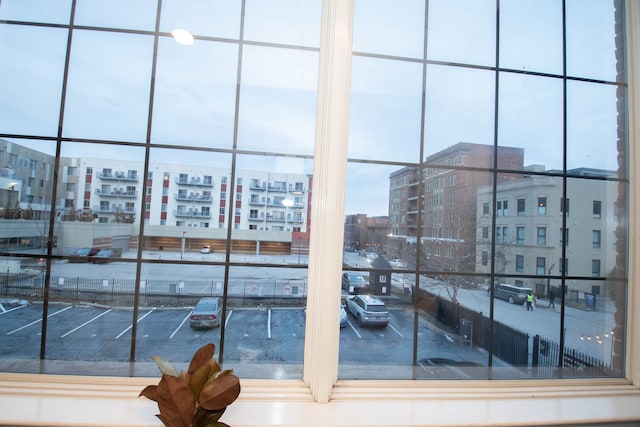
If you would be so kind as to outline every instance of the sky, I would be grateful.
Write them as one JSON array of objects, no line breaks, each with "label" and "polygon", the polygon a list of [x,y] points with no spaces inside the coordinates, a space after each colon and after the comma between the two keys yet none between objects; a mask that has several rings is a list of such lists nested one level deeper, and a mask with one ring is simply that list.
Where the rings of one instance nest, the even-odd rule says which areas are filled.
[{"label": "sky", "polygon": [[[349,141],[348,158],[377,162],[414,163],[420,161],[420,140],[424,134],[424,157],[459,142],[494,144],[525,148],[525,165],[541,164],[552,170],[562,168],[565,131],[569,167],[617,168],[616,133],[616,85],[569,80],[566,87],[566,129],[563,110],[564,104],[561,0],[500,0],[500,44],[497,52],[495,0],[430,0],[426,26],[423,0],[355,0]],[[238,45],[228,40],[238,38],[240,1],[164,0],[160,28],[164,33],[178,27],[209,38],[186,48],[163,36],[158,47],[151,139],[156,143],[231,149],[234,136],[236,84],[240,77],[237,138],[238,149],[313,156],[321,0],[247,0],[245,40],[287,45],[244,45],[242,53],[242,73],[237,76]],[[145,35],[79,30],[74,30],[62,133],[64,137],[145,142],[149,109],[153,38]],[[67,34],[66,29],[0,24],[0,134],[20,134],[51,137],[57,134]],[[567,75],[581,79],[616,81],[612,0],[567,0]],[[78,0],[75,24],[153,31],[157,6],[155,0]],[[374,216],[388,214],[388,175],[402,166],[350,163],[345,214],[365,213]],[[3,0],[0,4],[0,19],[68,23],[71,0]],[[286,169],[311,170],[313,161],[267,159],[266,164]],[[211,157],[158,149],[156,158],[167,152],[167,161],[197,162]],[[429,65],[423,70],[425,27]],[[64,151],[81,155],[80,145],[74,144]],[[426,76],[424,117],[422,107],[423,80]],[[505,70],[495,75],[496,57]],[[96,145],[83,149],[95,157]],[[257,156],[249,164],[260,165]],[[301,44],[305,49],[289,48]]]}]

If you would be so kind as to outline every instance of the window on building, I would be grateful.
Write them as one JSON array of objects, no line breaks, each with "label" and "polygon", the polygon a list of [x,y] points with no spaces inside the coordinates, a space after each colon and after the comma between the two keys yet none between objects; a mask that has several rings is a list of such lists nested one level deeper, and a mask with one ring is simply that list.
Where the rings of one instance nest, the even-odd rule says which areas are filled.
[{"label": "window on building", "polygon": [[600,248],[601,246],[601,230],[592,230],[592,247],[595,248]]},{"label": "window on building", "polygon": [[546,231],[547,231],[546,227],[537,227],[537,245],[546,245]]},{"label": "window on building", "polygon": [[525,227],[521,226],[517,226],[516,229],[516,244],[521,245],[525,244]]},{"label": "window on building", "polygon": [[601,261],[598,259],[592,259],[592,276],[595,277],[599,277],[601,274]]},{"label": "window on building", "polygon": [[484,202],[482,206],[482,211],[483,215],[489,215],[489,204],[488,202]]},{"label": "window on building", "polygon": [[545,275],[546,273],[545,267],[546,259],[543,257],[536,257],[536,275]]},{"label": "window on building", "polygon": [[602,210],[602,203],[603,202],[594,200],[593,203],[593,218],[597,218],[597,219],[601,218]]},{"label": "window on building", "polygon": [[570,208],[570,200],[569,198],[563,199],[561,197],[560,202],[560,207],[561,211],[559,211],[565,215],[565,216],[569,216]]},{"label": "window on building", "polygon": [[525,200],[524,198],[520,198],[518,199],[517,200],[517,215],[520,216],[525,215]]},{"label": "window on building", "polygon": [[545,197],[538,197],[538,201],[537,205],[538,211],[538,215],[546,215],[547,213],[547,198]]},{"label": "window on building", "polygon": [[563,246],[568,246],[569,244],[569,230],[568,228],[566,229],[561,228],[560,231],[560,246],[565,245]]},{"label": "window on building", "polygon": [[523,273],[524,271],[524,256],[522,255],[516,255],[516,258],[515,271],[519,273]]}]

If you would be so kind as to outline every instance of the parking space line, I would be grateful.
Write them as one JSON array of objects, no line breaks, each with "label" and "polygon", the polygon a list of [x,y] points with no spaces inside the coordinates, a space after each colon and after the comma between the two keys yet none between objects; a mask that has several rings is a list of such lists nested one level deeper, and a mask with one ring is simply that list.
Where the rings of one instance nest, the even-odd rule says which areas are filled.
[{"label": "parking space line", "polygon": [[404,338],[404,335],[398,330],[389,323],[388,326],[396,332],[400,337]]},{"label": "parking space line", "polygon": [[76,331],[85,326],[104,315],[113,310],[111,308],[95,317],[73,329],[62,335],[61,334],[61,338],[63,338]]},{"label": "parking space line", "polygon": [[267,331],[268,339],[272,338],[271,337],[271,309],[268,309],[267,327]]},{"label": "parking space line", "polygon": [[347,320],[347,323],[355,333],[358,337],[358,338],[362,338],[362,337],[357,330],[349,320]]},{"label": "parking space line", "polygon": [[[10,335],[21,330],[31,326],[38,323],[42,321],[42,319],[38,319],[28,324],[21,327],[13,330],[7,333],[6,335]],[[53,317],[54,316],[60,313],[70,309],[73,307],[71,306],[70,306],[48,315],[47,318]]]},{"label": "parking space line", "polygon": [[1,310],[0,315],[3,314],[8,313],[12,311],[20,309],[29,306],[26,304],[22,305],[9,309],[5,309],[3,304],[0,304],[0,308],[2,311]]},{"label": "parking space line", "polygon": [[173,338],[175,335],[181,328],[184,324],[189,318],[193,310],[188,313],[179,325],[173,332],[169,337],[169,339]]},{"label": "parking space line", "polygon": [[[118,335],[114,338],[117,339],[118,339],[127,332],[132,329],[132,325],[130,325]],[[154,311],[155,311],[155,308],[152,308],[151,310],[146,313],[141,317],[139,317],[136,323],[138,323]]]},{"label": "parking space line", "polygon": [[225,328],[229,323],[229,321],[233,312],[233,310],[229,310],[229,314],[228,314],[226,319],[225,322]]}]

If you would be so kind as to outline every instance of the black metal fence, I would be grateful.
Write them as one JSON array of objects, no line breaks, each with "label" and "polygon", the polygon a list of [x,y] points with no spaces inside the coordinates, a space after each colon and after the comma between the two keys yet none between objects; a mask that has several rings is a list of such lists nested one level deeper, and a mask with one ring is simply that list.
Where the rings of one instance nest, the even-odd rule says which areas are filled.
[{"label": "black metal fence", "polygon": [[[48,297],[51,301],[81,302],[125,306],[133,306],[136,286],[135,280],[115,278],[105,279],[99,278],[51,276]],[[269,303],[273,305],[302,306],[306,305],[307,283],[303,280],[288,280],[247,278],[230,280],[227,292],[227,297],[233,305],[239,306]],[[176,306],[193,305],[199,298],[207,296],[223,296],[224,289],[221,282],[213,280],[168,280],[146,279],[139,282],[139,297],[138,301],[141,306]],[[6,273],[0,279],[0,295],[13,298],[44,299],[44,274]]]},{"label": "black metal fence", "polygon": [[[529,334],[513,328],[498,321],[493,321],[493,355],[514,366],[537,368],[537,376],[554,376],[554,371],[558,369],[560,348],[559,344],[536,335],[533,339],[531,358],[529,350]],[[482,314],[426,291],[420,290],[417,296],[418,307],[428,314],[436,318],[439,323],[445,328],[460,335],[467,344],[489,350],[490,320]],[[563,370],[568,376],[573,371],[581,376],[596,376],[611,375],[611,368],[601,360],[565,346],[562,364]]]},{"label": "black metal fence", "polygon": [[[612,370],[610,364],[605,364],[602,360],[571,348],[565,348],[562,357],[562,361],[563,373],[568,376],[612,376]],[[536,368],[536,375],[542,377],[549,377],[554,375],[560,363],[560,343],[535,335],[533,338],[532,367]]]}]

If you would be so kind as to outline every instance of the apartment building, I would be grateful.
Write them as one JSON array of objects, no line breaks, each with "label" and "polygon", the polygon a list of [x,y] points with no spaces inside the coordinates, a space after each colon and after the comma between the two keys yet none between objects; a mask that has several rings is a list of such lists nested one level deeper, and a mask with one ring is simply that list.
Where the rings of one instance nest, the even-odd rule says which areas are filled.
[{"label": "apartment building", "polygon": [[[562,177],[531,175],[525,175],[520,179],[497,185],[495,196],[491,185],[479,187],[477,191],[477,208],[478,216],[476,242],[476,271],[480,273],[490,273],[491,257],[495,257],[495,273],[503,276],[500,281],[533,288],[540,295],[547,295],[550,287],[560,287],[560,276],[584,277],[594,279],[572,279],[566,283],[568,292],[586,292],[596,295],[603,294],[606,277],[616,265],[616,243],[618,182],[607,180],[617,175],[612,171],[580,168],[566,171],[569,176],[592,177],[595,179],[566,179],[566,197]],[[492,236],[492,221],[495,205],[495,232]],[[495,240],[495,253],[491,255],[490,246]],[[541,172],[541,168],[536,166],[535,171]]]},{"label": "apartment building", "polygon": [[[492,183],[492,175],[484,172],[476,172],[475,168],[490,168],[494,166],[494,146],[461,142],[427,157],[421,168],[409,167],[402,168],[390,176],[390,219],[391,233],[395,236],[404,236],[408,242],[416,242],[418,236],[422,238],[425,267],[431,270],[472,272],[475,258],[475,243],[476,216],[475,201],[477,188]],[[519,174],[513,171],[523,171],[524,149],[512,147],[497,147],[497,169],[505,171],[497,175],[498,182],[505,182],[517,179]]]},{"label": "apartment building", "polygon": [[[235,186],[230,185],[231,171],[227,168],[160,163],[152,163],[145,178],[143,161],[100,158],[77,158],[61,157],[60,170],[55,207],[60,229],[74,222],[90,222],[100,224],[132,224],[131,235],[137,234],[141,214],[149,230],[147,235],[161,242],[164,236],[171,236],[170,228],[227,229],[230,214],[234,230],[254,230],[260,233],[259,240],[291,241],[280,234],[309,233],[310,175],[278,173],[255,170],[241,170],[236,173]],[[50,188],[55,157],[31,148],[4,140],[0,154],[3,217],[9,216],[14,219],[40,219],[46,223],[52,205]],[[203,236],[224,240],[227,236],[224,232]],[[34,235],[47,234],[36,230]],[[64,230],[57,230],[56,235],[63,234]],[[83,244],[89,246],[94,242],[88,241]],[[29,239],[37,245],[36,239]]]}]

